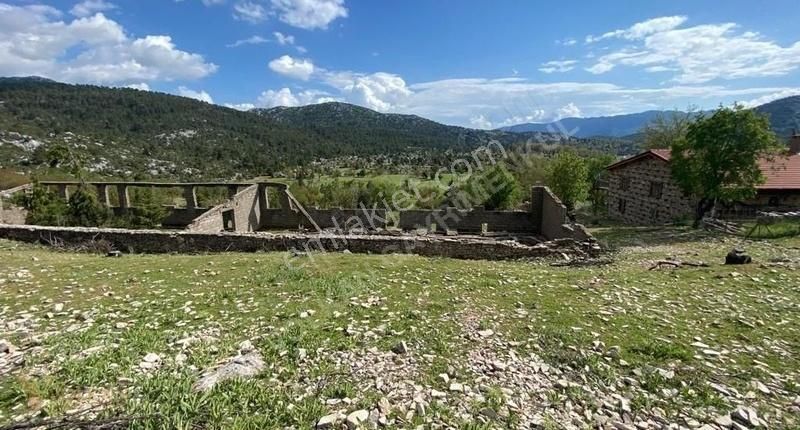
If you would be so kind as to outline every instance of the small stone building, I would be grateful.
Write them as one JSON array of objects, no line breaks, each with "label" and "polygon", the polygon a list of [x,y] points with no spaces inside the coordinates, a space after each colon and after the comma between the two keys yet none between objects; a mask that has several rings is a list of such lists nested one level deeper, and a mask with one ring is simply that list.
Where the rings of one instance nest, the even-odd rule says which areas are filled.
[{"label": "small stone building", "polygon": [[[655,149],[646,151],[608,166],[607,189],[607,202],[609,216],[633,224],[643,225],[668,223],[693,216],[696,200],[684,194],[671,176],[670,157],[670,149]],[[717,209],[717,216],[732,218],[751,217],[759,210],[787,210],[800,208],[800,135],[796,135],[791,138],[788,153],[771,161],[763,160],[759,163],[766,182],[757,187],[758,193],[752,200],[730,203]]]}]

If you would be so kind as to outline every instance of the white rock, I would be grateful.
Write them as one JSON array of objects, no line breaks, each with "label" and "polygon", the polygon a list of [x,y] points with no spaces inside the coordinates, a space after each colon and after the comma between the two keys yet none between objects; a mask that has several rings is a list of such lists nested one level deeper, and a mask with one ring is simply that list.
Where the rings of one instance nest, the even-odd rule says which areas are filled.
[{"label": "white rock", "polygon": [[493,330],[489,329],[485,329],[487,330],[481,330],[477,332],[479,336],[484,337],[488,337],[493,335],[494,334]]},{"label": "white rock", "polygon": [[455,383],[451,383],[449,387],[449,391],[458,392],[463,392],[464,390],[464,388],[462,384],[461,383],[457,383],[453,382]]},{"label": "white rock", "polygon": [[55,303],[53,306],[53,311],[56,312],[62,312],[64,308],[64,304],[62,303]]},{"label": "white rock", "polygon": [[251,341],[249,340],[243,340],[239,345],[239,350],[242,355],[246,354],[254,350],[255,348]]},{"label": "white rock", "polygon": [[369,411],[361,409],[363,410],[358,410],[351,413],[347,415],[346,420],[346,424],[349,429],[354,429],[359,427],[362,423],[366,422],[369,417]]},{"label": "white rock", "polygon": [[337,422],[340,418],[340,414],[336,413],[334,414],[326,415],[319,419],[316,425],[316,428],[321,429],[326,429],[333,428]]}]

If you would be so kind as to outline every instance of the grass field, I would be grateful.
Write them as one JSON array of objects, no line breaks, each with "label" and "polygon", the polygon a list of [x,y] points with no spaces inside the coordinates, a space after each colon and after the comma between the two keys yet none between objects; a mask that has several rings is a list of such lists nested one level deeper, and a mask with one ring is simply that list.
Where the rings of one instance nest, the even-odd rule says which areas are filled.
[{"label": "grass field", "polygon": [[[668,422],[692,428],[724,419],[742,405],[756,410],[760,422],[774,428],[797,428],[800,408],[800,238],[748,242],[681,229],[612,229],[595,231],[599,239],[613,248],[613,264],[587,267],[555,267],[546,263],[467,261],[401,255],[387,256],[332,254],[290,258],[286,254],[129,255],[119,258],[56,251],[0,240],[0,336],[13,346],[0,360],[0,425],[84,413],[94,419],[126,418],[121,426],[136,428],[298,428],[323,427],[382,425],[394,428],[528,428],[532,425],[548,428],[666,428]],[[191,387],[208,370],[251,348],[263,359],[263,369],[252,379],[227,381],[204,393]],[[735,245],[744,246],[756,262],[746,266],[722,266],[725,254]],[[656,261],[668,258],[710,266],[650,269]]]}]

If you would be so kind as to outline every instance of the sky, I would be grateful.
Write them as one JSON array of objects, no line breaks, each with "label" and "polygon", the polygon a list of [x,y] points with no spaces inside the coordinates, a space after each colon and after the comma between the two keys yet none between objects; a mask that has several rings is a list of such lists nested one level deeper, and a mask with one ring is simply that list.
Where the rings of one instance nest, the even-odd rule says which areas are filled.
[{"label": "sky", "polygon": [[296,106],[329,101],[350,102],[382,112],[415,114],[448,124],[477,128],[495,128],[525,122],[547,122],[566,117],[606,116],[655,109],[708,109],[737,102],[752,106],[800,93],[800,9],[796,0],[746,1],[635,1],[403,0],[92,0],[74,1],[0,0],[0,76],[41,76],[68,83],[85,83],[170,93],[243,110],[255,107]]}]

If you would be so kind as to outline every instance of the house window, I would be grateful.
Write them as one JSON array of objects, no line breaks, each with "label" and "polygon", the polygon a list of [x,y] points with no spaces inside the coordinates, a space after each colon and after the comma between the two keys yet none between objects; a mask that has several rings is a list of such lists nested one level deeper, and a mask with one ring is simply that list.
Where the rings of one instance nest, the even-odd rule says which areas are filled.
[{"label": "house window", "polygon": [[623,191],[627,191],[630,189],[631,179],[628,177],[621,177],[620,180],[620,189]]},{"label": "house window", "polygon": [[778,196],[770,196],[768,202],[768,206],[775,207],[780,206],[780,197]]},{"label": "house window", "polygon": [[621,199],[618,199],[618,212],[622,214],[624,214],[626,210],[626,201],[627,200],[619,198]]},{"label": "house window", "polygon": [[649,196],[653,198],[659,199],[662,197],[663,189],[663,183],[659,182],[652,182],[651,180],[650,185]]}]

